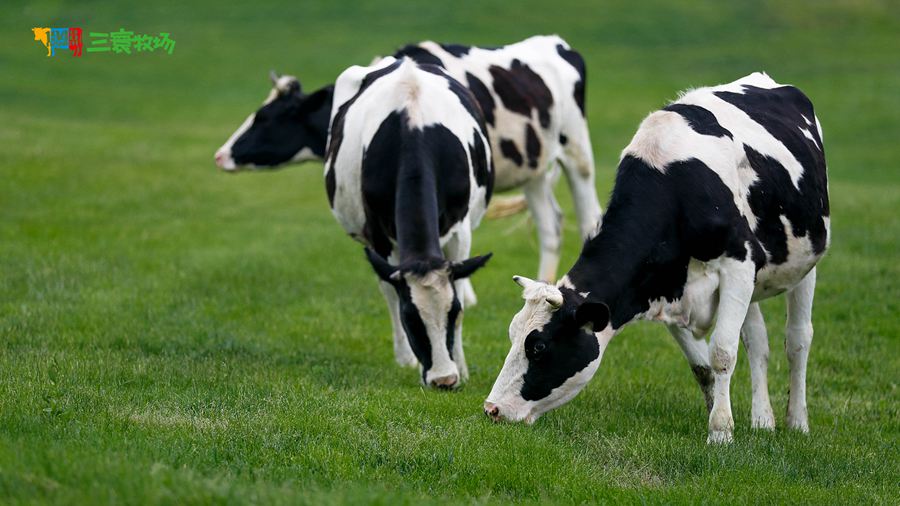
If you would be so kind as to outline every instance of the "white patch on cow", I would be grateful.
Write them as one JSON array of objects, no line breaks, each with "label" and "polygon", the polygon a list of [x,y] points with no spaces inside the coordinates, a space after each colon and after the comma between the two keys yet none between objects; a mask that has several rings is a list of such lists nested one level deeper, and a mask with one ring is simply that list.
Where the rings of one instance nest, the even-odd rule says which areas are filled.
[{"label": "white patch on cow", "polygon": [[704,335],[712,325],[716,309],[719,278],[717,269],[713,263],[699,261],[693,258],[688,265],[688,273],[681,298],[672,301],[662,298],[650,301],[648,310],[636,316],[635,319],[654,321],[689,329],[695,335]]},{"label": "white patch on cow", "polygon": [[217,151],[215,157],[217,165],[224,170],[230,171],[238,168],[232,156],[231,151],[232,147],[238,138],[240,138],[252,125],[255,118],[255,113],[251,113],[247,118]]},{"label": "white patch on cow", "polygon": [[292,157],[291,162],[297,163],[306,161],[317,160],[320,158],[313,152],[311,148],[307,147],[303,147],[301,150]]},{"label": "white patch on cow", "polygon": [[800,237],[795,236],[790,222],[785,215],[781,215],[780,219],[783,225],[787,240],[787,246],[788,256],[785,262],[778,264],[767,263],[765,267],[758,272],[756,278],[756,287],[753,297],[754,301],[765,299],[784,292],[796,285],[815,265],[822,256],[814,253],[812,244],[807,234]]},{"label": "white patch on cow", "polygon": [[449,272],[445,270],[436,270],[427,273],[423,276],[407,273],[404,277],[410,289],[411,298],[426,329],[431,346],[432,364],[425,379],[427,385],[432,379],[454,375],[459,376],[459,371],[450,356],[446,342],[448,317],[454,298],[454,293],[449,277]]},{"label": "white patch on cow", "polygon": [[803,135],[807,138],[821,151],[822,149],[821,147],[808,129],[802,127],[798,127],[798,128]]}]

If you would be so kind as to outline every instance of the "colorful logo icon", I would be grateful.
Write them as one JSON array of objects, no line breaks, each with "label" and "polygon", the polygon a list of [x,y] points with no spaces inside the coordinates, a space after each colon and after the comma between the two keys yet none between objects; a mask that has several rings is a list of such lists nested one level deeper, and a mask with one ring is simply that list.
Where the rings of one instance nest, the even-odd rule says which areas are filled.
[{"label": "colorful logo icon", "polygon": [[[158,49],[170,55],[174,52],[175,42],[168,32],[162,32],[157,36],[145,34],[138,34],[121,28],[114,32],[89,32],[90,44],[86,49],[87,52],[111,52],[115,54],[129,54],[144,52],[154,52]],[[63,28],[33,27],[34,40],[42,43],[47,50],[47,57],[55,56],[58,50],[71,50],[74,57],[81,57],[83,48],[82,35],[82,28],[78,27]]]}]

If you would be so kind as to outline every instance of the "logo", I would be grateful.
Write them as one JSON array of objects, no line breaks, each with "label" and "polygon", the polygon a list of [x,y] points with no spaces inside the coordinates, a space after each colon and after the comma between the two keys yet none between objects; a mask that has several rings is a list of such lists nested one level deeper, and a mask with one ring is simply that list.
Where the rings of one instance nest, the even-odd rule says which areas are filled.
[{"label": "logo", "polygon": [[[110,52],[116,54],[128,54],[161,51],[170,55],[174,52],[175,42],[168,32],[162,32],[157,35],[139,34],[121,28],[114,32],[89,32],[90,44],[86,49],[87,53],[102,52]],[[47,57],[55,56],[59,50],[67,50],[72,51],[72,56],[81,58],[83,49],[82,35],[83,31],[81,27],[59,28],[36,27],[31,29],[34,35],[34,40],[42,43],[47,50]]]}]

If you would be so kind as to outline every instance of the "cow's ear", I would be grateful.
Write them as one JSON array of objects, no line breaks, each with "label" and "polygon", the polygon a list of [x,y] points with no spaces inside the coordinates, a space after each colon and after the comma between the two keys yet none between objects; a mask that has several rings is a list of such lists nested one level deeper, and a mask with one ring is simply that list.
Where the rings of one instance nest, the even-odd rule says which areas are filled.
[{"label": "cow's ear", "polygon": [[379,278],[388,283],[395,285],[399,279],[399,270],[397,267],[390,265],[388,261],[386,260],[373,250],[371,248],[365,247],[365,253],[367,258]]},{"label": "cow's ear", "polygon": [[330,85],[317,90],[311,94],[304,97],[300,107],[301,114],[312,114],[324,108],[328,108],[328,112],[330,113],[334,87]]},{"label": "cow's ear", "polygon": [[599,332],[606,328],[609,322],[610,316],[610,312],[608,307],[605,303],[599,302],[584,302],[576,308],[574,316],[577,327],[583,327],[587,325],[591,326],[593,332]]},{"label": "cow's ear", "polygon": [[492,253],[488,253],[488,254],[471,258],[460,262],[455,262],[450,265],[451,279],[457,280],[466,278],[472,275],[476,271],[485,265],[492,255]]}]

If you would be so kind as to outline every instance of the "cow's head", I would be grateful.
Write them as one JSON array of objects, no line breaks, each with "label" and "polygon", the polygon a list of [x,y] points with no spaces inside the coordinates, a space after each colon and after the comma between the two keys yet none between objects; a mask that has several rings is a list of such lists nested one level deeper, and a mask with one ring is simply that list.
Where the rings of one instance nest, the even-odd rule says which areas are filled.
[{"label": "cow's head", "polygon": [[327,86],[310,94],[304,94],[297,78],[292,76],[278,76],[273,72],[269,75],[274,87],[262,106],[254,113],[250,115],[215,154],[216,164],[225,171],[234,171],[244,167],[265,168],[274,168],[290,162],[298,162],[324,158],[333,93],[333,86]]},{"label": "cow's head", "polygon": [[512,347],[484,405],[484,412],[495,421],[503,420],[533,422],[544,413],[569,401],[585,386],[595,373],[608,343],[615,333],[609,322],[609,309],[603,302],[590,302],[574,291],[518,276],[513,278],[524,290],[525,305],[514,317],[508,329]]},{"label": "cow's head", "polygon": [[459,262],[450,263],[442,259],[413,265],[394,266],[371,249],[366,248],[367,258],[380,278],[394,287],[399,299],[400,320],[409,341],[410,346],[421,366],[422,381],[427,385],[443,388],[453,388],[460,384],[463,378],[454,350],[461,349],[461,328],[463,308],[454,282],[469,277],[487,262],[491,254],[475,257]]}]

